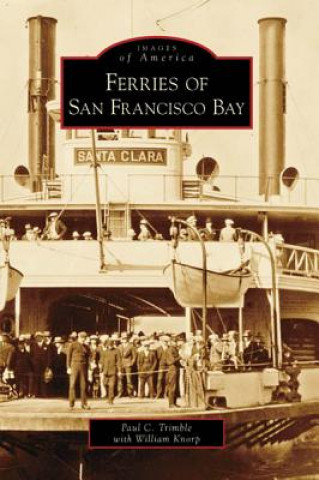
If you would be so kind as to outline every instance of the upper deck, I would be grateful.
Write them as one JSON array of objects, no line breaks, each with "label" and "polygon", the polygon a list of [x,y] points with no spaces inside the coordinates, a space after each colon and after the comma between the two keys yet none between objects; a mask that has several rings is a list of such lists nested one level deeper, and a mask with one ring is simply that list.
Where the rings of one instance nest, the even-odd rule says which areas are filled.
[{"label": "upper deck", "polygon": [[[25,273],[21,287],[124,287],[151,287],[164,288],[169,286],[169,281],[162,271],[172,258],[173,250],[170,241],[150,241],[143,242],[126,240],[104,242],[104,247],[107,269],[101,273],[99,268],[98,245],[96,241],[37,241],[31,242],[17,240],[11,243],[11,263]],[[277,260],[276,272],[279,288],[291,290],[319,293],[319,250],[285,244],[275,245],[272,240],[270,244]],[[241,261],[240,252],[237,243],[215,242],[205,242],[208,270],[223,271],[237,268]],[[253,288],[272,288],[270,255],[260,242],[246,242],[245,253],[250,260],[254,276]],[[180,242],[177,254],[181,262],[202,268],[202,254],[199,242]]]}]

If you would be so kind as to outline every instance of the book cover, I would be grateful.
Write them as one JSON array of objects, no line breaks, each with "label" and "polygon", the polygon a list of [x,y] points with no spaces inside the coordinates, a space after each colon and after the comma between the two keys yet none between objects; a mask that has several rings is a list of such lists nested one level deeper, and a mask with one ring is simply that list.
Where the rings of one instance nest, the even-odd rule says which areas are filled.
[{"label": "book cover", "polygon": [[315,478],[317,474],[319,400],[316,385],[318,373],[318,167],[316,147],[318,56],[319,37],[315,26],[319,8],[315,1],[188,0],[157,1],[1,0],[0,5],[1,97],[0,146],[0,469],[3,480],[53,478],[86,480],[139,478],[166,479],[181,475],[188,479]]}]

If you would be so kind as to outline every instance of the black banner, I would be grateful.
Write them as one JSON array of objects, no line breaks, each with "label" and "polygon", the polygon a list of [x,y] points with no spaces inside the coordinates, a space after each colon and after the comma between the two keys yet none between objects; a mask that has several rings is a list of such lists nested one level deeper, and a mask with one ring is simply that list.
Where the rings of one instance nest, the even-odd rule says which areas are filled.
[{"label": "black banner", "polygon": [[90,419],[89,448],[114,448],[119,449],[123,448],[142,449],[148,448],[167,449],[175,448],[182,449],[211,449],[224,447],[224,429],[223,420],[219,419],[210,420],[178,419],[179,420],[165,419],[156,420],[150,419],[137,420],[125,419]]},{"label": "black banner", "polygon": [[62,58],[61,71],[61,124],[63,128],[144,128],[185,128],[252,128],[252,57],[218,57],[205,47],[186,40],[169,37],[143,37],[125,41],[108,48],[97,57]]}]

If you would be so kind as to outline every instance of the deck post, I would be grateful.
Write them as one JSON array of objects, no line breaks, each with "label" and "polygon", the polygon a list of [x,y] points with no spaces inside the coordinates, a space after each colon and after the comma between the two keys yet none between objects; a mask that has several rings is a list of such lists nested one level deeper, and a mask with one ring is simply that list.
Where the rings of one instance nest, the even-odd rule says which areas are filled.
[{"label": "deck post", "polygon": [[100,264],[100,270],[106,270],[105,257],[104,252],[102,226],[102,221],[100,195],[99,183],[98,170],[99,165],[97,159],[96,149],[95,132],[94,130],[91,130],[92,146],[92,164],[94,171],[94,176],[96,199],[96,216],[97,234],[97,238],[99,246]]},{"label": "deck post", "polygon": [[282,367],[283,358],[282,339],[281,326],[280,305],[279,290],[280,289],[276,288],[275,295],[275,300],[276,308],[275,308],[277,315],[276,322],[277,320],[277,346],[278,364],[278,368]]},{"label": "deck post", "polygon": [[14,300],[15,304],[15,336],[18,337],[19,337],[20,333],[20,320],[21,304],[21,300],[20,289],[19,287]]},{"label": "deck post", "polygon": [[192,310],[190,307],[186,307],[185,310],[185,332],[187,337],[189,336],[192,331]]},{"label": "deck post", "polygon": [[[239,354],[242,355],[243,353],[244,348],[243,347],[243,310],[242,303],[241,303],[239,307],[238,314],[238,326],[239,344]],[[241,301],[242,302],[242,298]]]},{"label": "deck post", "polygon": [[272,289],[269,293],[270,310],[270,314],[271,334],[271,349],[272,365],[275,369],[277,366],[277,355],[276,344],[275,325],[275,321],[274,308],[275,300],[273,292],[273,290]]}]

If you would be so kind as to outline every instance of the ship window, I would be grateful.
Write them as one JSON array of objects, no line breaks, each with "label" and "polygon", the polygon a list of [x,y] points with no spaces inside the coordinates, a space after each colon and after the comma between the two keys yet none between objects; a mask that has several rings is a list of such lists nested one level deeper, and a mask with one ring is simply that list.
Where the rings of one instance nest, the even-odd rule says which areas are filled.
[{"label": "ship window", "polygon": [[281,177],[283,185],[289,190],[293,190],[295,187],[300,177],[299,172],[295,167],[288,167],[283,170]]},{"label": "ship window", "polygon": [[30,178],[29,170],[25,167],[25,166],[21,165],[17,167],[14,172],[14,177],[17,184],[24,187],[25,186],[29,186]]},{"label": "ship window", "polygon": [[219,173],[219,167],[218,162],[214,159],[210,157],[203,157],[197,164],[196,169],[196,173],[199,179],[205,181],[207,181],[216,177]]}]

